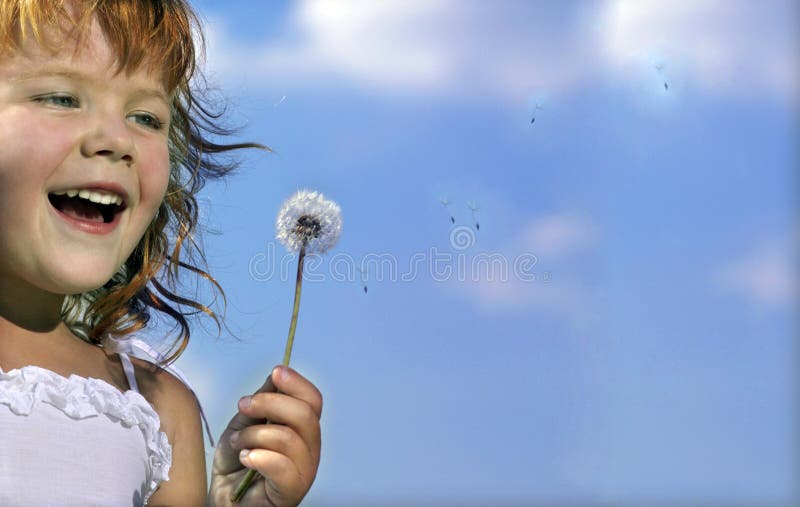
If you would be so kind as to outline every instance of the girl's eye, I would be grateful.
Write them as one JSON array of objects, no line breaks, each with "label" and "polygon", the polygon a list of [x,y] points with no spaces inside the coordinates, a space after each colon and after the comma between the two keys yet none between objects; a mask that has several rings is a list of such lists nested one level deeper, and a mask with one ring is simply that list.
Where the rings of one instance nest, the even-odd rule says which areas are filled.
[{"label": "girl's eye", "polygon": [[162,122],[154,115],[147,113],[136,113],[131,115],[139,124],[154,130],[160,130],[163,126]]},{"label": "girl's eye", "polygon": [[34,99],[38,102],[66,108],[77,108],[81,106],[77,98],[67,94],[52,94],[38,97]]}]

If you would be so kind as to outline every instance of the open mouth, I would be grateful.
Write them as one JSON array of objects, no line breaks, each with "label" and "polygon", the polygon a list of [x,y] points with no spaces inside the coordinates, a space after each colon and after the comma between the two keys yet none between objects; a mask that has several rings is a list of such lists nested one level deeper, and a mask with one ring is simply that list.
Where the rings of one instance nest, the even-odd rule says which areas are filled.
[{"label": "open mouth", "polygon": [[61,192],[52,192],[48,194],[49,202],[60,212],[74,219],[98,223],[111,223],[115,217],[125,209],[125,204],[119,196],[113,194],[82,190],[73,190]]}]

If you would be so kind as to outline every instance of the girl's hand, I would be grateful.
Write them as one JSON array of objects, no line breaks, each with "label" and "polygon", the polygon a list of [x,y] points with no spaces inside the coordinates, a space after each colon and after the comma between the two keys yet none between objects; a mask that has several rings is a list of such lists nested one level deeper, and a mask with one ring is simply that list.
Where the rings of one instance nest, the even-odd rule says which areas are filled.
[{"label": "girl's hand", "polygon": [[[239,403],[239,410],[221,436],[214,457],[210,489],[206,507],[234,506],[251,507],[293,507],[298,505],[312,485],[319,465],[321,444],[320,421],[323,397],[314,385],[289,367],[277,366],[255,395],[243,398]],[[246,473],[249,467],[260,473],[236,505],[229,498]],[[239,457],[245,450],[249,451],[246,457]]]}]

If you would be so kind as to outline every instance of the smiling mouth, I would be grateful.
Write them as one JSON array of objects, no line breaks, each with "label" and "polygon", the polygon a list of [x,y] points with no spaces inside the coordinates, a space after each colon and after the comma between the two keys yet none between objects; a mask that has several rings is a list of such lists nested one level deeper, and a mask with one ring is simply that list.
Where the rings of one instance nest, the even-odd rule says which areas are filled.
[{"label": "smiling mouth", "polygon": [[124,203],[119,204],[115,202],[106,203],[96,202],[78,195],[70,196],[66,193],[49,193],[48,197],[51,204],[55,208],[62,213],[74,219],[98,223],[111,223],[116,215],[124,211],[125,207]]}]

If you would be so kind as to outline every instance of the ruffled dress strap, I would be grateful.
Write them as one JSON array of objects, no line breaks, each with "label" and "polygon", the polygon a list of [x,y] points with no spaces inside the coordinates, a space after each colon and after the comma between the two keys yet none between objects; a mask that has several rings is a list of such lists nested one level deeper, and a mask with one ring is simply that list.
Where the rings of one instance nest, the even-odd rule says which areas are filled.
[{"label": "ruffled dress strap", "polygon": [[135,376],[135,372],[134,367],[127,353],[119,352],[118,354],[122,363],[123,369],[125,373],[130,389],[136,392],[139,392],[137,382]]},{"label": "ruffled dress strap", "polygon": [[[119,339],[113,338],[107,338],[103,347],[110,351],[115,352],[119,355],[127,378],[131,389],[138,392],[138,387],[134,373],[134,369],[129,357],[131,355],[140,359],[157,364],[161,364],[165,356],[140,339],[134,338]],[[163,367],[184,383],[187,387],[194,395],[197,402],[208,438],[212,447],[216,446],[208,421],[199,398],[191,384],[184,374],[174,364]]]}]

